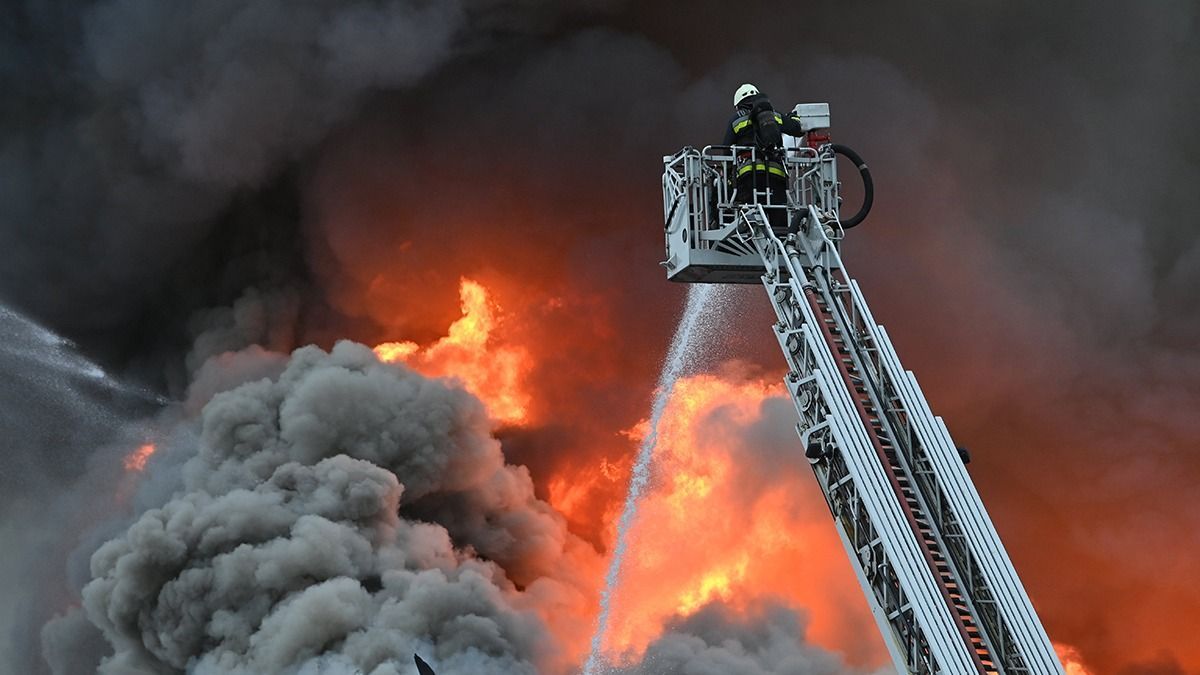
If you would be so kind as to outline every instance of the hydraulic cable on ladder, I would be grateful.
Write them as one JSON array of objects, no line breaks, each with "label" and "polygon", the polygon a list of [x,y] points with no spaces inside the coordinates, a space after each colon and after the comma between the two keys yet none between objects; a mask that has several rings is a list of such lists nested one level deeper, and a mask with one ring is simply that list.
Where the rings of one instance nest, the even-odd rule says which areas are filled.
[{"label": "hydraulic cable on ladder", "polygon": [[[850,156],[870,186],[866,165],[849,149],[824,143],[790,148],[783,160],[789,173],[786,200],[759,190],[738,196],[732,182],[739,154],[757,162],[756,148],[688,148],[665,159],[664,201],[668,260],[664,262],[671,280],[706,283],[763,283],[777,315],[775,332],[790,368],[784,382],[801,418],[797,429],[843,542],[897,668],[902,673],[1062,674],[1062,667],[941,419],[933,415],[913,375],[903,369],[883,327],[875,323],[858,286],[846,272],[837,247],[845,233],[839,217],[835,153]],[[795,108],[815,137],[827,139],[828,106],[809,103]],[[869,205],[848,221],[860,222]]]}]

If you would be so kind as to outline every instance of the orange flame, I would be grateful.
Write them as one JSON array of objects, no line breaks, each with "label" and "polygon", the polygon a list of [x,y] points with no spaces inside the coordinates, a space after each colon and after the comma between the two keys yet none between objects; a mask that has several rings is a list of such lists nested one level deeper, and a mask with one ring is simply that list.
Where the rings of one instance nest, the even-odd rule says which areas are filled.
[{"label": "orange flame", "polygon": [[123,461],[123,465],[126,471],[137,473],[142,472],[145,468],[146,464],[150,457],[156,450],[156,446],[151,443],[146,443],[126,455]]},{"label": "orange flame", "polygon": [[680,603],[676,609],[677,613],[683,615],[691,614],[705,604],[716,599],[727,601],[731,599],[734,587],[741,584],[745,580],[746,572],[749,561],[747,555],[743,554],[730,566],[720,566],[705,573],[700,579],[696,587],[691,589],[685,589],[680,596]]},{"label": "orange flame", "polygon": [[374,351],[381,360],[390,363],[406,360],[420,349],[416,342],[405,342],[389,342],[383,343],[374,347]]},{"label": "orange flame", "polygon": [[1091,675],[1092,671],[1083,664],[1082,658],[1077,649],[1071,646],[1059,643],[1055,643],[1054,648],[1064,668],[1066,675]]},{"label": "orange flame", "polygon": [[412,341],[385,342],[375,347],[374,351],[381,360],[389,363],[404,362],[427,376],[455,378],[484,402],[493,418],[502,423],[517,424],[528,422],[529,397],[522,387],[523,376],[529,371],[529,357],[525,348],[497,343],[493,335],[498,324],[495,305],[483,284],[464,278],[459,281],[462,317],[451,324],[447,335],[424,349]]},{"label": "orange flame", "polygon": [[[688,615],[714,599],[740,610],[750,599],[766,595],[781,596],[812,611],[808,637],[818,644],[847,653],[848,659],[861,665],[881,665],[887,658],[882,643],[862,636],[875,634],[875,626],[794,434],[754,433],[754,428],[778,427],[776,421],[765,417],[770,406],[779,412],[791,407],[773,385],[764,382],[702,374],[678,381],[659,426],[653,484],[639,509],[638,518],[630,534],[630,548],[615,601],[605,650],[615,661],[637,657],[673,615]],[[644,422],[627,433],[637,438],[647,432]],[[756,447],[754,443],[770,443],[775,438],[777,447]]]}]

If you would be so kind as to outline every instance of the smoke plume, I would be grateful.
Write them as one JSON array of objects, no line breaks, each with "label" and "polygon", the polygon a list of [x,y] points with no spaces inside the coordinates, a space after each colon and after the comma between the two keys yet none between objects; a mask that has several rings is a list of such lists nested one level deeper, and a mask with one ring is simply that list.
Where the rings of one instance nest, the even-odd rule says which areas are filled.
[{"label": "smoke plume", "polygon": [[[84,622],[72,614],[46,627],[44,650],[56,673],[75,673],[85,655],[104,673],[412,672],[412,652],[420,652],[444,673],[533,673],[554,663],[553,641],[539,611],[587,590],[571,558],[592,552],[566,530],[563,519],[535,497],[527,471],[505,464],[481,403],[462,389],[424,378],[403,367],[381,364],[366,347],[343,341],[328,353],[309,346],[294,353],[281,373],[219,393],[203,407],[194,455],[181,465],[179,488],[164,504],[145,510],[130,526],[91,555],[91,579],[82,590]],[[102,643],[111,654],[94,651]]]},{"label": "smoke plume", "polygon": [[[873,217],[845,243],[845,259],[938,412],[975,457],[971,471],[1052,637],[1071,644],[1096,672],[1200,670],[1200,653],[1182,616],[1200,610],[1193,570],[1200,516],[1196,502],[1200,251],[1196,230],[1200,96],[1199,14],[1193,3],[933,3],[918,9],[849,1],[737,7],[699,0],[684,13],[666,3],[554,3],[525,0],[216,1],[184,6],[135,0],[22,0],[0,27],[0,301],[68,339],[105,370],[182,402],[165,412],[46,369],[38,359],[2,352],[0,531],[12,556],[0,566],[2,648],[18,673],[43,668],[36,631],[88,586],[87,605],[46,628],[46,659],[59,672],[84,673],[111,649],[111,664],[162,664],[225,649],[177,610],[132,609],[155,585],[192,598],[219,637],[261,612],[258,643],[227,644],[230,668],[268,667],[285,647],[313,657],[311,667],[354,660],[351,637],[385,621],[382,550],[435,551],[434,564],[400,566],[418,576],[438,570],[455,589],[477,573],[481,616],[510,647],[479,654],[527,664],[570,660],[536,651],[521,637],[561,628],[547,616],[583,616],[633,447],[626,434],[644,415],[681,291],[660,280],[659,155],[719,140],[734,87],[752,80],[781,107],[812,99],[831,102],[835,135],[869,160],[878,190]],[[372,405],[281,434],[287,371],[340,356],[282,356],[307,343],[331,350],[338,340],[436,342],[456,318],[461,277],[480,280],[506,310],[502,338],[531,356],[522,383],[529,400],[524,424],[467,434],[480,443],[403,456],[383,435],[347,450],[331,439],[388,428],[390,411]],[[319,518],[348,553],[311,576],[279,574],[240,602],[222,594],[216,569],[243,544],[256,562],[310,536]],[[295,520],[225,550],[178,514],[222,514],[240,502],[277,504]],[[756,291],[716,352],[750,361],[774,380],[780,367],[767,305]],[[400,516],[322,509],[323,497],[280,481],[344,471],[376,502],[396,498]],[[810,631],[822,645],[862,642],[850,628],[831,639],[820,626],[855,624],[834,604],[812,609]],[[344,608],[323,637],[291,622],[317,605]],[[135,482],[120,471],[122,456],[151,437],[159,447]],[[218,441],[217,421],[256,410],[279,412],[228,430],[238,442]],[[375,381],[365,353],[357,365],[311,369]],[[340,411],[343,398],[312,388],[308,407]],[[474,403],[429,409],[420,412],[462,420]],[[810,586],[781,573],[793,604]],[[410,532],[441,533],[442,543],[401,541]],[[732,429],[730,446],[761,440],[745,428]],[[809,555],[845,565],[836,546]],[[198,573],[169,568],[181,550]],[[502,483],[480,487],[478,470]],[[509,466],[489,448],[502,442]],[[563,630],[588,632],[583,618]],[[193,428],[202,409],[206,436]]]},{"label": "smoke plume", "polygon": [[667,624],[663,634],[649,646],[640,665],[616,671],[622,675],[839,675],[853,673],[834,655],[804,643],[804,616],[776,601],[765,598],[743,612],[736,612],[719,603],[706,605],[686,618],[681,617]]},{"label": "smoke plume", "polygon": [[[328,353],[312,346],[297,350],[285,363],[251,351],[222,365],[226,381],[249,380],[212,396],[195,422],[184,421],[167,443],[175,459],[146,468],[172,487],[142,490],[139,517],[93,552],[80,608],[52,621],[43,629],[43,650],[53,673],[149,673],[413,673],[411,654],[418,651],[443,674],[569,672],[574,655],[564,652],[588,633],[602,563],[592,548],[567,530],[564,518],[535,496],[529,473],[505,462],[482,403],[458,386],[426,378],[402,366],[380,363],[371,349],[342,341]],[[714,601],[690,616],[676,618],[645,652],[644,660],[619,672],[703,672],[825,674],[850,672],[838,657],[804,642],[801,617],[778,602],[756,605],[744,614]],[[252,362],[269,376],[253,380]]]}]

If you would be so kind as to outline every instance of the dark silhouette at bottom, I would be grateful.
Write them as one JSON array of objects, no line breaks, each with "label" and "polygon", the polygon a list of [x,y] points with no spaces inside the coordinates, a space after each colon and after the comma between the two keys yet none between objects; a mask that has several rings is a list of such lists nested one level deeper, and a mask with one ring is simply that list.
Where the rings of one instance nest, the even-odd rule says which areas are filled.
[{"label": "dark silhouette at bottom", "polygon": [[420,675],[436,675],[432,668],[418,655],[414,653],[414,660]]}]

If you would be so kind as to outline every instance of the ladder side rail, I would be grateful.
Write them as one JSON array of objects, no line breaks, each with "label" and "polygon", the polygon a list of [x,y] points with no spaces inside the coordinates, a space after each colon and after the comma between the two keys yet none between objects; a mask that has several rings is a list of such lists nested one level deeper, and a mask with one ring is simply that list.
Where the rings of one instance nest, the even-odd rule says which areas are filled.
[{"label": "ladder side rail", "polygon": [[[965,645],[951,637],[957,632],[952,618],[941,597],[937,583],[910,533],[910,525],[898,505],[891,485],[877,461],[874,448],[839,379],[826,372],[831,367],[836,373],[836,366],[827,362],[824,370],[818,368],[813,371],[826,405],[830,406],[830,430],[848,475],[856,488],[865,520],[873,525],[886,568],[892,572],[897,588],[896,601],[905,603],[908,608],[885,606],[888,613],[908,611],[910,628],[898,630],[893,637],[906,647],[909,660],[902,665],[915,673],[966,672],[973,669]],[[863,564],[853,552],[847,551],[856,566]],[[820,353],[829,348],[822,339],[816,351]],[[833,358],[826,350],[823,361]],[[910,640],[905,640],[904,632],[910,633]]]},{"label": "ladder side rail", "polygon": [[[958,628],[941,595],[940,588],[917,545],[908,523],[897,502],[895,494],[874,455],[874,449],[861,426],[844,423],[853,413],[843,406],[835,406],[834,419],[831,429],[850,476],[859,487],[863,506],[872,522],[878,523],[876,530],[881,541],[881,546],[902,592],[909,600],[913,619],[929,647],[934,673],[968,673],[977,671],[964,641],[956,639]],[[836,391],[842,388],[827,381],[826,386]]]},{"label": "ladder side rail", "polygon": [[[1006,640],[1005,650],[1006,662],[1013,670],[1043,674],[1063,672],[1047,636],[1038,620],[1026,593],[973,485],[965,475],[965,470],[951,440],[947,438],[945,444],[930,441],[929,434],[939,435],[940,420],[930,413],[918,415],[913,431],[927,448],[942,445],[944,452],[929,452],[936,473],[963,534],[979,577],[972,591],[989,603],[983,616],[994,623],[987,627],[1002,640]],[[910,384],[915,384],[915,379],[909,371]]]},{"label": "ladder side rail", "polygon": [[[904,394],[897,391],[904,386],[897,383],[883,364],[884,356],[891,346],[884,338],[873,347],[879,361],[876,365],[881,369],[877,382],[889,404],[888,413],[904,432],[901,436],[902,459],[909,467],[924,500],[934,505],[930,512],[934,519],[938,536],[949,555],[948,559],[960,581],[965,601],[972,615],[981,626],[985,639],[1005,673],[1027,673],[1028,669],[1003,608],[997,605],[997,590],[1003,587],[1004,581],[976,552],[969,539],[967,509],[961,501],[954,499],[953,476],[948,479],[939,463],[926,452],[919,437],[927,428],[931,418],[910,407]],[[956,453],[952,460],[961,465]]]},{"label": "ladder side rail", "polygon": [[[964,502],[955,506],[966,526],[969,544],[979,552],[978,561],[993,584],[996,600],[1003,612],[1003,621],[1016,636],[1016,645],[1025,667],[1037,675],[1062,674],[1063,670],[1047,634],[1038,617],[1030,599],[972,481],[968,477],[943,420],[933,416],[913,374],[906,372],[914,401],[924,406],[931,424],[918,429],[918,434],[929,434],[925,441],[931,447],[936,447],[941,451],[936,453],[938,475],[946,478],[951,487],[950,499]],[[894,359],[894,351],[889,343],[889,350]]]},{"label": "ladder side rail", "polygon": [[[813,471],[832,514],[839,533],[894,663],[907,672],[924,674],[937,672],[926,637],[918,624],[903,590],[883,549],[883,543],[864,508],[855,483],[839,453],[833,453],[828,462],[812,464]],[[833,417],[815,371],[817,345],[826,346],[794,305],[790,284],[778,282],[779,276],[763,276],[779,320],[775,332],[791,370],[783,380],[800,419],[797,429],[805,446],[810,441],[809,434],[820,429],[829,430]]]},{"label": "ladder side rail", "polygon": [[998,620],[1015,638],[1020,658],[1013,659],[1015,666],[1029,668],[1037,666],[1036,673],[1063,673],[1062,667],[1022,583],[944,424],[934,415],[912,372],[904,370],[885,328],[874,321],[857,282],[851,281],[851,290],[869,328],[874,326],[874,340],[893,384],[912,420],[919,447],[934,467],[939,486],[949,499],[951,508],[962,528],[973,558],[984,573],[989,591],[1002,613]]},{"label": "ladder side rail", "polygon": [[[874,444],[877,464],[888,467],[886,474],[898,501],[913,500],[902,507],[908,527],[919,544],[925,564],[936,575],[942,603],[954,618],[956,630],[974,657],[974,670],[980,672],[996,672],[995,646],[989,643],[975,621],[975,610],[964,599],[962,577],[949,561],[945,543],[935,527],[930,527],[920,519],[928,520],[932,512],[927,502],[918,491],[902,487],[902,482],[910,486],[916,483],[914,472],[897,458],[897,466],[892,466],[883,445]],[[863,353],[856,351],[855,344],[844,342],[852,329],[853,316],[848,317],[835,296],[833,273],[830,257],[823,253],[835,249],[821,231],[822,240],[814,246],[805,245],[805,253],[810,262],[818,258],[826,267],[814,267],[815,284],[832,318],[838,323],[843,345],[860,375],[866,378],[873,378]],[[873,409],[882,427],[876,431],[891,449],[897,435],[885,418],[883,405],[876,393],[877,382],[869,382],[864,391],[869,400],[855,410],[865,425],[868,405]],[[834,335],[830,334],[825,338],[832,343]]]},{"label": "ladder side rail", "polygon": [[[889,400],[889,412],[898,427],[904,428],[908,433],[898,436],[908,468],[926,503],[937,504],[929,512],[936,521],[937,536],[945,549],[960,585],[966,591],[964,595],[969,611],[982,625],[984,640],[1008,673],[1029,673],[1023,654],[1031,649],[1022,645],[1029,635],[1015,635],[1013,622],[1005,617],[1013,613],[997,603],[997,590],[1006,587],[1006,577],[979,555],[979,547],[972,545],[968,524],[964,523],[963,513],[971,506],[948,498],[945,488],[949,474],[941,474],[918,436],[932,417],[925,417],[897,393],[896,377],[884,365],[881,347],[890,347],[890,342],[871,331],[870,312],[860,294],[850,304],[859,308],[855,313],[864,323],[856,328],[855,336],[862,348],[872,350],[877,360],[869,364],[877,369],[873,376],[881,398]],[[955,450],[952,462],[965,475]],[[893,398],[899,396],[901,406],[890,405]],[[853,294],[852,284],[845,284],[843,288]]]},{"label": "ladder side rail", "polygon": [[[1010,621],[1015,617],[1025,640],[1022,644],[1028,648],[1022,652],[1031,673],[1038,675],[1063,675],[1064,671],[1055,649],[1007,552],[973,483],[968,480],[963,487],[966,498],[979,504],[979,527],[982,534],[989,537],[995,543],[989,550],[994,556],[995,564],[1012,572],[1009,576],[1007,616]],[[941,436],[949,447],[955,447],[943,420],[936,416],[937,429],[934,433]],[[912,382],[916,387],[915,376]]]},{"label": "ladder side rail", "polygon": [[818,246],[831,257],[829,295],[837,299],[837,306],[849,326],[850,346],[863,365],[862,371],[869,382],[867,393],[876,407],[888,420],[887,426],[896,444],[899,469],[917,489],[914,495],[922,514],[931,521],[930,533],[953,582],[947,583],[948,599],[954,603],[966,629],[973,631],[980,644],[981,655],[986,655],[991,667],[1013,674],[1027,672],[1021,659],[1012,657],[1013,640],[998,609],[994,605],[987,577],[977,574],[970,551],[962,541],[962,527],[955,512],[947,508],[947,500],[936,478],[936,468],[919,452],[914,452],[912,420],[905,404],[896,405],[897,398],[888,372],[882,365],[883,357],[868,328],[869,309],[855,303],[847,276],[834,247],[821,243],[805,242],[809,247]]},{"label": "ladder side rail", "polygon": [[[1012,584],[1008,581],[1015,580],[1018,596],[1027,597],[989,520],[984,519],[992,532],[994,545],[981,545],[971,524],[976,524],[977,518],[971,518],[972,523],[965,526],[959,512],[973,513],[970,500],[956,500],[946,509],[930,509],[929,513],[943,521],[949,520],[955,527],[948,528],[944,522],[939,524],[939,537],[954,563],[955,574],[963,588],[970,591],[969,606],[971,613],[984,619],[985,639],[995,654],[1002,658],[1009,672],[1028,672],[1023,654],[1043,652],[1038,643],[1049,644],[1043,628],[1037,622],[1035,631],[1028,624],[1037,620],[1030,604],[1027,610],[1012,606]],[[913,470],[922,463],[934,466],[924,447],[915,448],[919,456],[913,457],[912,450],[920,443],[912,443],[910,438],[905,438],[902,447],[909,452],[909,469],[915,482],[920,488],[927,503],[945,505],[942,497],[944,481],[936,469],[924,473]],[[883,328],[875,323],[856,283],[852,281],[838,289],[849,291],[852,296],[851,309],[846,314],[863,322],[855,328],[854,338],[860,348],[870,349],[866,342],[874,342],[874,349],[879,369],[884,365],[876,333],[871,327]],[[820,255],[829,260],[829,268],[841,268],[840,257],[821,232]],[[998,546],[1006,565],[990,564],[984,565],[980,575],[970,574],[978,565],[972,565],[972,559],[977,561],[986,560],[984,556],[995,551]],[[945,539],[950,529],[960,529],[967,538],[969,548],[965,551]],[[954,468],[969,482],[956,450],[949,443],[953,461],[947,463]],[[1045,667],[1053,669],[1039,672],[1062,672],[1055,656],[1050,656]],[[1022,642],[1017,643],[1009,628],[1015,619],[1006,617],[1015,617]],[[1004,607],[997,606],[995,586],[1010,591],[1003,594]],[[910,402],[901,402],[905,411],[920,410]],[[810,256],[819,254],[811,250],[813,242],[805,240]],[[885,374],[882,370],[876,380],[876,385]],[[919,414],[912,419],[920,422],[923,417]],[[977,600],[991,601],[991,607]],[[976,492],[974,502],[980,503]],[[952,470],[947,476],[956,475]]]},{"label": "ladder side rail", "polygon": [[[851,539],[852,533],[848,530],[843,513],[845,509],[834,505],[846,503],[844,496],[839,502],[829,491],[823,489],[834,518],[836,529],[850,560],[860,562],[851,566],[866,598],[876,597],[876,601],[867,603],[894,664],[909,673],[932,674],[937,672],[936,667],[928,650],[928,644],[912,616],[911,607],[899,591],[895,591],[895,599],[888,599],[892,587],[899,589],[899,584],[893,575],[888,574],[890,567],[885,564],[878,567],[870,567],[873,553],[863,553],[863,547],[854,545]],[[895,610],[883,608],[898,605]],[[862,555],[866,555],[866,560],[860,560]]]},{"label": "ladder side rail", "polygon": [[[907,600],[882,549],[883,543],[864,509],[854,481],[838,453],[828,462],[811,465],[859,583],[894,663],[908,672],[924,674],[936,672],[924,634],[916,623]],[[779,319],[775,332],[790,369],[784,381],[800,420],[797,430],[807,443],[806,434],[817,429],[828,430],[833,421],[822,386],[814,370],[817,337],[812,333],[812,327],[801,323],[796,328],[792,325],[798,315],[784,306],[789,299],[789,289],[783,284],[774,283],[763,276]]]},{"label": "ladder side rail", "polygon": [[[940,667],[950,673],[978,672],[977,659],[948,605],[944,586],[936,579],[908,515],[901,507],[897,490],[881,465],[877,449],[864,427],[864,423],[843,382],[835,386],[829,385],[831,410],[842,424],[833,425],[835,434],[841,437],[839,444],[874,522],[879,523],[885,550],[894,563],[898,578],[912,600],[914,612],[929,641],[931,650]],[[765,214],[758,208],[759,227],[755,228],[748,215],[747,220],[761,245],[762,257],[769,265],[776,260],[781,261],[789,273],[793,297],[807,297],[799,281],[806,278],[792,257],[801,255],[794,248],[788,251],[766,226]],[[828,343],[817,352],[820,374],[839,371]],[[816,314],[810,303],[796,300],[795,304],[810,325],[818,326]],[[854,425],[847,420],[858,420]]]},{"label": "ladder side rail", "polygon": [[982,589],[994,606],[995,612],[977,602],[975,610],[994,625],[988,625],[991,640],[1012,672],[1063,673],[1062,668],[1014,567],[943,423],[934,416],[912,373],[903,369],[885,328],[874,321],[857,282],[850,280],[850,290],[866,329],[880,356],[880,363],[892,388],[899,398],[917,442],[905,444],[913,462],[926,461],[934,468],[931,477],[935,486],[921,485],[926,492],[938,492],[939,500],[944,496],[951,519],[959,525],[966,540],[966,556],[958,552],[956,564],[966,572],[972,567],[983,574],[981,579],[969,573],[964,580],[974,596]]},{"label": "ladder side rail", "polygon": [[[938,531],[920,519],[929,520],[932,510],[919,492],[903,487],[900,482],[910,485],[916,484],[911,468],[898,460],[894,468],[881,446],[878,451],[880,466],[888,465],[889,477],[894,473],[894,489],[899,500],[912,500],[914,504],[905,504],[913,534],[919,541],[929,567],[936,570],[944,604],[951,609],[962,639],[976,658],[976,666],[978,671],[995,671],[998,660],[995,648],[977,626],[973,609],[962,594],[962,576],[949,561],[946,544]],[[841,274],[840,259],[823,228],[810,228],[809,235],[815,235],[816,240],[801,239],[805,257],[814,265],[816,284],[833,317],[839,321],[842,335],[851,335],[854,319],[853,312],[846,312],[836,295],[833,274]],[[894,446],[896,434],[884,417],[884,407],[875,392],[876,383],[870,381],[870,388],[864,390],[881,423],[881,440],[886,437],[889,446]],[[843,343],[851,358],[858,367],[859,374],[868,378],[873,377],[866,358],[856,345]],[[810,208],[810,223],[823,220]]]},{"label": "ladder side rail", "polygon": [[[931,657],[920,656],[928,649],[928,641],[917,623],[917,617],[911,617],[912,627],[903,626],[904,611],[893,612],[891,607],[887,607],[889,615],[894,614],[898,615],[901,623],[894,638],[904,642],[906,647],[905,654],[910,654],[913,661],[911,666],[906,662],[897,662],[898,667],[903,667],[915,673],[937,672],[935,664],[930,663]],[[782,321],[788,324],[805,321],[805,313],[803,308],[807,307],[807,303],[798,303],[794,301],[781,304],[773,293],[772,300]],[[817,354],[824,354],[826,359],[831,358],[827,345],[822,338],[820,347],[810,346],[810,353]],[[884,537],[885,541],[880,542],[881,549],[885,551],[884,560],[888,559],[887,548],[894,547],[889,537]],[[903,589],[911,587],[911,582],[907,579],[902,580],[896,579],[896,588]],[[789,286],[783,300],[791,300],[798,290]],[[823,485],[823,492],[829,493],[825,488],[828,482],[818,471],[818,481]],[[868,497],[861,500],[862,504],[873,504],[877,502],[877,498]],[[893,564],[889,567],[900,571],[900,576],[904,576],[904,566]],[[826,392],[834,391],[834,387],[827,382],[820,388]],[[887,595],[886,591],[877,593],[877,600],[882,603]],[[843,438],[841,442],[841,447],[848,447],[849,441]],[[860,564],[858,560],[849,550],[848,552],[855,564]],[[903,641],[906,632],[912,639],[907,642]],[[911,616],[913,611],[912,603],[908,603],[909,607],[908,611]],[[857,485],[863,479],[860,477],[853,483]],[[884,529],[889,532],[896,532],[894,528]],[[862,519],[868,521],[868,527],[872,517]],[[811,317],[807,325],[813,325]],[[876,509],[872,508],[868,510],[873,513]],[[899,592],[898,596],[903,597],[903,592]],[[828,398],[824,403],[829,404]],[[785,357],[789,352],[785,350]],[[831,365],[826,363],[827,369]],[[794,403],[798,402],[793,398]]]}]

